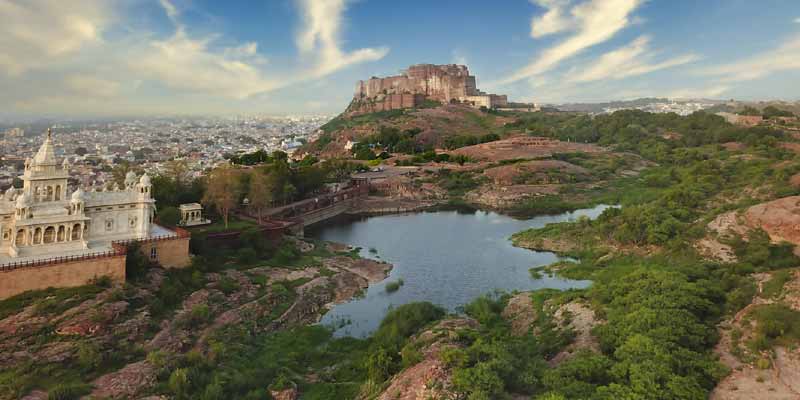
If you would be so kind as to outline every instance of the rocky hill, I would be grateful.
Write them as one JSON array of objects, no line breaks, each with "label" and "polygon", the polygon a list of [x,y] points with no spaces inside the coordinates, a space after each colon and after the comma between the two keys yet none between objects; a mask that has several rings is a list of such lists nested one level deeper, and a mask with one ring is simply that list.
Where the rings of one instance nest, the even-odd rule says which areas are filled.
[{"label": "rocky hill", "polygon": [[441,147],[445,138],[460,135],[480,136],[500,131],[506,123],[513,122],[515,118],[485,112],[470,106],[461,104],[440,105],[435,103],[430,107],[422,107],[392,110],[356,115],[342,114],[321,127],[322,132],[317,140],[304,147],[301,151],[318,154],[324,157],[340,157],[349,155],[345,149],[347,141],[358,141],[379,132],[382,127],[392,127],[401,130],[418,130],[415,140],[418,144]]}]

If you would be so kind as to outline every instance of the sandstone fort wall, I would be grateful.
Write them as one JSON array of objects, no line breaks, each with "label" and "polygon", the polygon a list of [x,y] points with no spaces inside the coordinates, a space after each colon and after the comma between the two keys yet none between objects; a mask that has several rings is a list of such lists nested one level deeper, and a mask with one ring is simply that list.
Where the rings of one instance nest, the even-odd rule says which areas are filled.
[{"label": "sandstone fort wall", "polygon": [[399,75],[382,78],[374,77],[366,81],[359,81],[356,86],[353,101],[348,109],[349,113],[354,114],[416,107],[426,99],[435,100],[445,104],[453,102],[459,102],[472,105],[477,108],[483,106],[488,108],[503,107],[507,105],[507,97],[488,94],[477,89],[475,77],[469,74],[468,68],[463,65],[444,65],[418,64],[410,67]]}]

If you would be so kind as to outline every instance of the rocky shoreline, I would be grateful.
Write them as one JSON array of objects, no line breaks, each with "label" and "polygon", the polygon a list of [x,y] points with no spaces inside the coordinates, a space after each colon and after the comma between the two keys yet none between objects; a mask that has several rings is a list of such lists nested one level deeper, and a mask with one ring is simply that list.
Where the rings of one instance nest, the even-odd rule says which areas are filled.
[{"label": "rocky shoreline", "polygon": [[360,202],[346,214],[358,216],[371,216],[395,214],[424,211],[431,208],[442,204],[442,201],[426,200],[404,199],[400,198],[370,197],[360,201]]}]

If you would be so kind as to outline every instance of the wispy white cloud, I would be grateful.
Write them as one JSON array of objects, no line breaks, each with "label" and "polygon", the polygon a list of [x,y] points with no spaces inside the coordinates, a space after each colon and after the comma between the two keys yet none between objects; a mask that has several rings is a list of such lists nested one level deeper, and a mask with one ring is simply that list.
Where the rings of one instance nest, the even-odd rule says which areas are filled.
[{"label": "wispy white cloud", "polygon": [[660,94],[661,96],[673,99],[684,99],[717,98],[730,90],[731,86],[719,84],[721,85],[714,85],[706,87],[694,88],[686,88],[673,90]]},{"label": "wispy white cloud", "polygon": [[17,76],[30,70],[46,68],[54,61],[59,61],[65,57],[72,57],[85,46],[101,42],[103,32],[113,20],[113,13],[106,2],[99,0],[76,0],[72,1],[52,0],[36,0],[18,1],[0,0],[0,16],[3,20],[0,24],[0,71],[13,76]]},{"label": "wispy white cloud", "polygon": [[253,63],[230,57],[231,49],[213,51],[209,49],[210,38],[195,39],[186,34],[184,30],[180,29],[169,39],[152,41],[138,56],[131,59],[131,68],[149,78],[157,81],[170,88],[243,99],[255,94],[270,90],[279,86],[278,82],[265,77],[263,72]]},{"label": "wispy white cloud", "polygon": [[795,17],[794,22],[800,24],[800,17],[796,18]]},{"label": "wispy white cloud", "polygon": [[627,45],[609,52],[587,65],[580,68],[575,68],[567,75],[567,79],[572,82],[587,82],[608,79],[621,79],[645,74],[690,63],[698,60],[699,56],[692,54],[677,55],[660,61],[652,61],[657,55],[649,49],[650,38],[646,36],[641,36]]},{"label": "wispy white cloud", "polygon": [[263,58],[258,55],[256,43],[248,43],[219,50],[212,50],[209,45],[216,39],[216,35],[198,38],[193,37],[188,34],[185,26],[181,23],[178,9],[168,0],[160,0],[160,4],[175,26],[175,32],[170,38],[163,40],[154,40],[140,50],[140,54],[129,58],[131,69],[170,88],[241,99],[279,87],[279,82],[266,78],[258,65],[263,63]]},{"label": "wispy white cloud", "polygon": [[727,63],[700,70],[700,74],[708,76],[715,76],[719,81],[728,83],[755,80],[776,73],[789,70],[800,70],[800,34],[789,37],[776,47],[762,52],[741,60]]},{"label": "wispy white cloud", "polygon": [[[257,42],[233,40],[222,32],[201,31],[183,21],[184,10],[174,0],[158,0],[151,3],[161,7],[174,29],[169,35],[158,34],[148,22],[128,17],[132,2],[101,0],[0,0],[0,104],[0,109],[33,111],[38,107],[44,110],[88,113],[87,108],[99,106],[105,112],[129,112],[135,108],[162,110],[164,104],[175,104],[171,111],[188,110],[185,99],[191,99],[193,112],[201,103],[213,109],[231,104],[266,104],[268,99],[262,95],[256,102],[255,96],[296,84],[319,81],[323,77],[363,62],[378,60],[389,51],[385,48],[368,48],[345,51],[343,40],[345,13],[349,0],[297,0],[299,19],[296,57],[282,57],[283,63],[275,65],[261,52]],[[310,65],[306,69],[296,65]]]},{"label": "wispy white cloud", "polygon": [[378,60],[384,57],[389,51],[386,47],[356,49],[349,52],[342,50],[340,38],[347,0],[297,0],[303,16],[304,25],[297,35],[296,40],[298,48],[304,55],[311,56],[316,60],[316,65],[309,73],[314,77],[321,77],[355,64]]},{"label": "wispy white cloud", "polygon": [[451,62],[455,64],[464,65],[468,65],[469,63],[467,56],[459,49],[454,49],[451,53]]},{"label": "wispy white cloud", "polygon": [[532,21],[531,36],[535,39],[552,34],[564,32],[573,32],[570,36],[553,46],[544,50],[541,55],[526,66],[516,71],[499,84],[507,84],[541,74],[551,70],[563,61],[572,57],[586,49],[609,40],[618,32],[633,23],[631,15],[645,0],[588,0],[575,5],[570,5],[567,16],[567,2],[556,0],[538,0],[534,2],[549,9],[543,16],[534,17]]},{"label": "wispy white cloud", "polygon": [[569,4],[570,0],[531,0],[532,3],[548,10],[540,16],[533,17],[531,23],[531,37],[535,38],[539,38],[566,30],[572,27],[575,21],[567,16],[567,10],[566,9]]},{"label": "wispy white cloud", "polygon": [[161,5],[169,19],[175,24],[179,24],[178,18],[179,12],[177,8],[171,1],[167,0],[159,0],[160,5]]}]

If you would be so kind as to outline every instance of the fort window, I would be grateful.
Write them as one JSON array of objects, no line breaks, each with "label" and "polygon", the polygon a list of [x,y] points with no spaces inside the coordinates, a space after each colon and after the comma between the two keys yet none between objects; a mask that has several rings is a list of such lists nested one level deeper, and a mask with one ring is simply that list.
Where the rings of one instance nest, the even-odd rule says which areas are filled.
[{"label": "fort window", "polygon": [[154,261],[157,260],[157,249],[154,245],[150,250],[150,259]]},{"label": "fort window", "polygon": [[41,228],[36,228],[34,232],[33,241],[33,243],[34,245],[41,244],[42,240],[42,232]]},{"label": "fort window", "polygon": [[63,225],[58,227],[57,240],[58,242],[62,242],[65,241],[65,228]]},{"label": "fort window", "polygon": [[114,222],[113,219],[107,219],[106,222],[106,230],[112,230],[114,226]]},{"label": "fort window", "polygon": [[8,240],[10,236],[10,231],[4,231],[3,234],[3,240]]},{"label": "fort window", "polygon": [[71,240],[78,240],[80,237],[81,229],[81,225],[79,224],[75,224],[72,229]]},{"label": "fort window", "polygon": [[60,185],[56,185],[55,190],[55,200],[58,201],[61,199],[61,191],[62,189]]},{"label": "fort window", "polygon": [[15,242],[17,246],[22,246],[26,244],[25,238],[26,238],[25,230],[21,229],[19,229],[16,235]]}]

